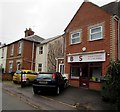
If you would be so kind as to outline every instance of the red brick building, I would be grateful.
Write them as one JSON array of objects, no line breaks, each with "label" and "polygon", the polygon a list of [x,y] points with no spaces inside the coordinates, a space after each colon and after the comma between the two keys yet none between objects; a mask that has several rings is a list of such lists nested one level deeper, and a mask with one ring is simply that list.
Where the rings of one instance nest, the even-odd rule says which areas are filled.
[{"label": "red brick building", "polygon": [[[108,65],[111,60],[118,60],[119,56],[119,47],[120,39],[119,20],[120,22],[118,15],[113,14],[114,10],[112,13],[105,11],[106,7],[108,8],[111,5],[107,4],[104,8],[97,6],[94,4],[90,2],[83,2],[83,3],[80,7],[75,15],[71,21],[68,25],[65,30],[65,44],[66,42],[65,49],[65,73],[68,74],[69,78],[69,82],[71,86],[79,87],[83,87],[98,90],[100,90],[100,77],[106,75]],[[120,2],[116,2],[119,4],[120,6]]]},{"label": "red brick building", "polygon": [[34,35],[34,33],[31,29],[31,28],[27,29],[26,28],[25,34],[25,38],[22,38],[7,45],[7,53],[6,68],[6,72],[8,73],[15,72],[17,70],[22,69],[26,69],[35,70],[35,60],[36,50],[36,46],[38,43],[39,45],[41,41],[44,40],[44,39],[36,35]]}]

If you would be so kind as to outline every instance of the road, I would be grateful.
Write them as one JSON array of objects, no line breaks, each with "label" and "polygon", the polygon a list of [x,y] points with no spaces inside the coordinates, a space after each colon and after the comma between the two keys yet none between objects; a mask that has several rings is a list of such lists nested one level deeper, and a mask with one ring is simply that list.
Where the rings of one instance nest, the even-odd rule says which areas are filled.
[{"label": "road", "polygon": [[[19,86],[15,84],[10,85],[11,84],[9,84],[5,86],[4,84],[3,88],[5,88],[5,92],[7,90],[9,92],[13,92],[11,93],[17,95],[17,97],[24,99],[24,101],[26,100],[32,105],[36,107],[40,110],[40,109],[43,110],[76,110],[75,106],[67,104],[67,103],[62,102],[59,100],[55,100],[52,98],[48,97],[49,93],[48,95],[34,95],[32,91],[32,87],[28,87],[22,88]],[[58,96],[51,94],[50,95],[50,96],[57,97],[58,97]]]},{"label": "road", "polygon": [[[4,91],[2,91],[2,110],[36,110],[36,108],[35,108],[30,105],[29,105],[21,100],[21,99],[15,96]],[[36,111],[31,111],[34,112]]]},{"label": "road", "polygon": [[5,91],[11,92],[16,95],[20,98],[20,97],[29,102],[34,106],[42,110],[78,110],[76,109],[83,110],[111,110],[112,108],[111,104],[103,102],[101,99],[100,93],[99,92],[86,89],[79,88],[74,88],[70,87],[66,89],[58,95],[59,96],[52,94],[51,95],[49,91],[47,94],[34,95],[32,89],[32,87],[29,87],[21,88],[21,86],[17,84],[15,84],[11,82],[3,82],[3,84],[2,89],[3,87]]}]

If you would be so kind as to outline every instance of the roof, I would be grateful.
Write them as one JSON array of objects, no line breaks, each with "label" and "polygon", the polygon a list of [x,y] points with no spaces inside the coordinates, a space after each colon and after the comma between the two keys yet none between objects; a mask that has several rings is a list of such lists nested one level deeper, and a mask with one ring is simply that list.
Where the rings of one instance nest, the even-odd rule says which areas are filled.
[{"label": "roof", "polygon": [[58,38],[62,36],[63,35],[59,35],[48,39],[46,39],[42,41],[41,40],[41,44],[45,44]]},{"label": "roof", "polygon": [[71,20],[67,26],[64,31],[66,31],[66,30],[74,19],[75,17],[79,12],[79,11],[84,4],[88,2],[89,3],[99,8],[101,8],[99,6],[87,0],[86,1],[84,0],[84,1],[79,8]]},{"label": "roof", "polygon": [[22,38],[11,43],[7,44],[8,45],[15,43],[22,40],[26,40],[27,41],[39,43],[44,40],[44,39],[36,35],[30,35],[32,36],[28,36],[24,38]]},{"label": "roof", "polygon": [[112,16],[117,15],[119,18],[120,16],[120,1],[118,2],[112,2],[101,7],[100,7],[95,4],[91,2],[87,1],[86,2],[84,1],[75,14],[67,26],[64,31],[66,31],[66,30],[69,26],[77,14],[78,12],[79,14],[79,11],[84,4],[84,3],[88,2],[97,7],[101,9],[110,15],[114,15]]},{"label": "roof", "polygon": [[24,38],[23,39],[35,42],[40,42],[44,40],[44,39],[36,35],[30,35],[32,36],[28,36]]},{"label": "roof", "polygon": [[118,2],[112,2],[105,5],[101,7],[102,9],[112,15],[117,15],[120,19],[120,1]]}]

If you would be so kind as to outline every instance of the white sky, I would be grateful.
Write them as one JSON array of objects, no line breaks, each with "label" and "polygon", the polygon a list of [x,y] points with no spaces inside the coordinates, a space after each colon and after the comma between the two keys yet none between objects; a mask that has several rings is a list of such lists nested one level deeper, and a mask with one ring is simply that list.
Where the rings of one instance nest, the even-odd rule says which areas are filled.
[{"label": "white sky", "polygon": [[[83,2],[85,0],[0,0],[0,42],[5,43],[9,43],[17,40],[24,37],[24,33],[25,29],[30,27],[34,31],[36,35],[40,36],[46,39],[52,37],[59,35],[64,33],[64,29],[66,28],[70,21],[73,17]],[[115,1],[116,0],[88,0],[95,4],[99,6],[101,6],[107,4],[107,3]]]}]

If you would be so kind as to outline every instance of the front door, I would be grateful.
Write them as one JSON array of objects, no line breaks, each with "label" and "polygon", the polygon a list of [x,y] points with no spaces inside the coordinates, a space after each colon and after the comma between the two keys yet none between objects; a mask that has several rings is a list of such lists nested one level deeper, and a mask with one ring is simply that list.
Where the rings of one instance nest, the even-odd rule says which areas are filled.
[{"label": "front door", "polygon": [[83,87],[88,88],[89,86],[89,70],[88,63],[83,63],[81,67],[80,80],[80,86]]}]

